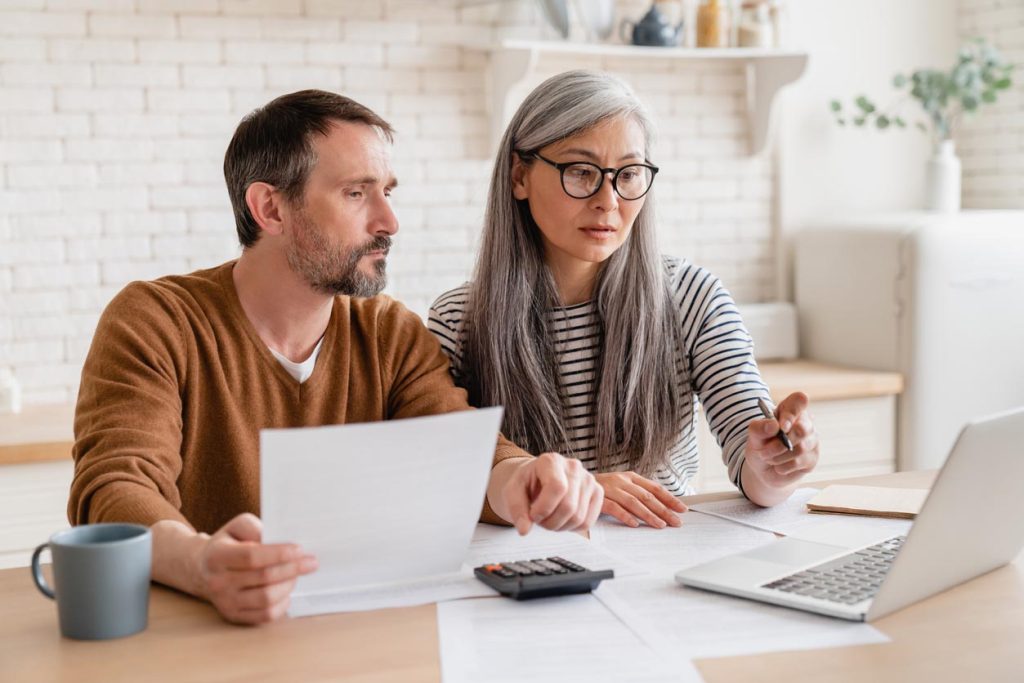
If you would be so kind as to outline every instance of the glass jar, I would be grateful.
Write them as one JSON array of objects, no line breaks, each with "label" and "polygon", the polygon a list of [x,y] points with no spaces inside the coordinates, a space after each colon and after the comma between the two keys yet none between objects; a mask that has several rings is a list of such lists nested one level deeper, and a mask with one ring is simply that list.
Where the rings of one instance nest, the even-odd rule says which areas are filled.
[{"label": "glass jar", "polygon": [[697,11],[696,26],[696,41],[697,47],[705,47],[716,48],[729,47],[731,15],[728,5],[722,0],[704,0]]},{"label": "glass jar", "polygon": [[738,28],[738,46],[743,47],[766,48],[775,47],[775,33],[770,11],[768,0],[746,0],[742,6]]}]

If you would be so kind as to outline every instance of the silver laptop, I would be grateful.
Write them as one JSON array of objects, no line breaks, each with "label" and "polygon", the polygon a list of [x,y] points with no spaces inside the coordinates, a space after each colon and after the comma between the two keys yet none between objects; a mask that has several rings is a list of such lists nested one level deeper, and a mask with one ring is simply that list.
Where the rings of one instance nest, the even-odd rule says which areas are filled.
[{"label": "silver laptop", "polygon": [[964,427],[907,537],[897,536],[871,546],[853,548],[788,538],[780,539],[758,548],[679,571],[675,581],[684,585],[852,620],[871,621],[1013,561],[1024,545],[1024,515],[1019,514],[1018,504],[1024,473],[1024,407],[971,422]]}]

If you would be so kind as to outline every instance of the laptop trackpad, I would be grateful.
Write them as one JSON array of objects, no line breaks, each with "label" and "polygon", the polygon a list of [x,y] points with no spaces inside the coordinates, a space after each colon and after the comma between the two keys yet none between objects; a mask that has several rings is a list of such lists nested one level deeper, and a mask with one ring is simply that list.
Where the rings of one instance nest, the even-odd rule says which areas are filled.
[{"label": "laptop trackpad", "polygon": [[849,550],[843,547],[789,538],[785,538],[780,540],[743,553],[742,557],[789,566],[803,566],[813,564]]}]

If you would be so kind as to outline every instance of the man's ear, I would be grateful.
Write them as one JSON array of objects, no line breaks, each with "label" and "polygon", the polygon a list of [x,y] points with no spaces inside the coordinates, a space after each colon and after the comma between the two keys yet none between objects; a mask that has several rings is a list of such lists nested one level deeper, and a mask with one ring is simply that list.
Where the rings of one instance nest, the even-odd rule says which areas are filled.
[{"label": "man's ear", "polygon": [[514,155],[512,165],[511,174],[511,178],[513,189],[513,196],[518,200],[524,200],[528,198],[529,194],[529,181],[527,172],[528,167],[518,155]]},{"label": "man's ear", "polygon": [[262,182],[255,182],[246,187],[245,200],[249,210],[254,219],[263,231],[271,235],[280,235],[284,227],[282,207],[283,198],[273,185]]}]

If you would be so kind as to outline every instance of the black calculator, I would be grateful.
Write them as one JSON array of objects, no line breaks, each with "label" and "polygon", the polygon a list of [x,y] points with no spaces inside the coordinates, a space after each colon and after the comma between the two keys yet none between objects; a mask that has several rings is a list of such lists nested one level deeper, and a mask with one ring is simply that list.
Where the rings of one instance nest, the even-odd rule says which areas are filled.
[{"label": "black calculator", "polygon": [[588,593],[595,589],[602,580],[614,578],[614,570],[590,570],[560,557],[550,557],[545,559],[524,560],[483,565],[474,569],[476,577],[505,596],[520,600],[562,595]]}]

